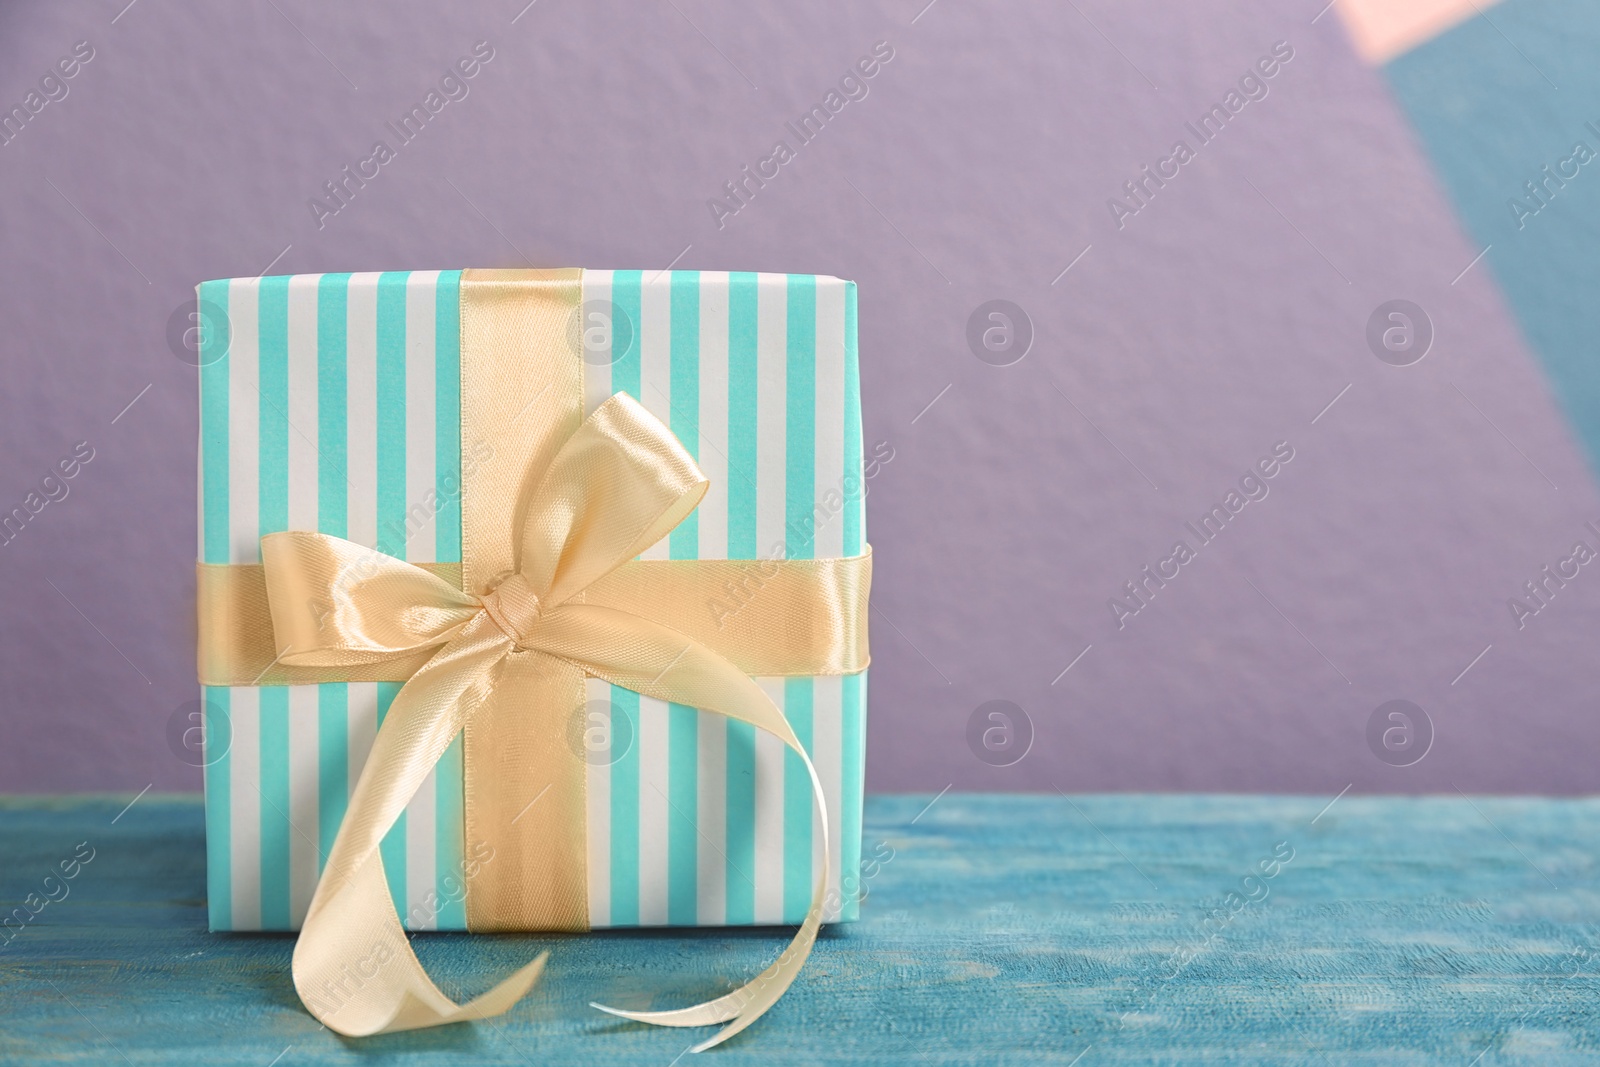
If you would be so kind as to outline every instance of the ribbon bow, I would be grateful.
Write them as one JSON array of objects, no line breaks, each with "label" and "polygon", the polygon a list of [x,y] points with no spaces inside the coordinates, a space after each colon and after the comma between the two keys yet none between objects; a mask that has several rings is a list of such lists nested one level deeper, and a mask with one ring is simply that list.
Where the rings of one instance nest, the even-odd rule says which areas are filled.
[{"label": "ribbon bow", "polygon": [[[817,773],[782,712],[754,681],[716,651],[668,626],[617,607],[585,602],[585,589],[666,535],[697,507],[709,483],[679,440],[640,404],[620,392],[602,404],[561,447],[524,503],[515,569],[481,596],[469,595],[421,568],[327,534],[288,531],[262,537],[261,548],[274,634],[285,666],[354,667],[436,651],[398,692],[377,735],[324,868],[293,955],[295,988],[313,1015],[340,1034],[362,1036],[490,1017],[510,1008],[537,981],[548,954],[542,954],[477,998],[458,1006],[433,984],[415,956],[389,895],[378,845],[447,748],[475,713],[533,714],[580,691],[586,674],[661,700],[688,705],[746,722],[778,737],[805,762],[820,819],[823,861],[807,917],[781,958],[751,982],[715,1000],[672,1011],[635,1012],[593,1005],[623,1018],[665,1026],[729,1024],[694,1050],[709,1049],[749,1026],[782,996],[806,960],[820,927],[828,868],[826,805]],[[350,960],[377,961],[376,974],[351,976]]]}]

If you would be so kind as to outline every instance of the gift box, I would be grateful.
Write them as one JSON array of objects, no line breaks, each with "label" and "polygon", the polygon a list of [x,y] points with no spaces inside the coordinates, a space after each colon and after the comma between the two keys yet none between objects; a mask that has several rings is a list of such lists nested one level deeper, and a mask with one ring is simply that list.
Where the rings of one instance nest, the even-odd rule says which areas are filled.
[{"label": "gift box", "polygon": [[[774,577],[866,556],[854,284],[831,277],[745,273],[587,270],[563,272],[416,271],[230,279],[201,283],[200,576],[209,920],[213,931],[300,929],[379,732],[410,670],[356,665],[331,682],[285,648],[279,593],[269,606],[259,590],[264,535],[313,531],[410,564],[461,589],[472,566],[470,511],[492,496],[525,492],[561,436],[538,428],[553,391],[576,389],[573,424],[625,393],[670,431],[705,476],[704,498],[638,561],[701,561],[703,573],[665,562],[642,575],[699,574],[674,609],[713,646],[722,633],[792,623],[798,611]],[[532,861],[508,855],[497,837],[545,820],[576,843],[579,921],[551,922],[555,928],[791,924],[806,920],[818,871],[829,868],[823,921],[856,919],[866,716],[865,589],[845,591],[850,646],[815,673],[756,677],[816,766],[829,824],[818,823],[806,764],[779,739],[743,721],[656,698],[590,675],[563,720],[561,751],[524,760],[504,733],[479,744],[474,758],[456,735],[381,841],[382,866],[396,910],[408,930],[540,928],[542,921],[502,906],[486,922],[474,916],[477,887],[491,874],[514,897]],[[542,758],[575,767],[582,800],[562,802],[534,772]],[[474,381],[474,349],[491,350],[501,382]],[[474,773],[497,795],[476,819],[470,811]],[[305,599],[318,629],[341,610],[315,593]],[[537,284],[557,275],[565,288],[554,311]],[[473,284],[501,304],[470,305]],[[548,366],[566,376],[540,388]]]}]

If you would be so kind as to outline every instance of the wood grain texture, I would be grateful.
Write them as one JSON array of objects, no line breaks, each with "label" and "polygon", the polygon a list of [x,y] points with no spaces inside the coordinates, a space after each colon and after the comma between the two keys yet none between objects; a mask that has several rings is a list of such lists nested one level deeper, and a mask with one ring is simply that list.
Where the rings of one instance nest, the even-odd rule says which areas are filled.
[{"label": "wood grain texture", "polygon": [[[1318,818],[1327,798],[1191,796],[950,796],[869,798],[864,857],[890,857],[871,873],[861,923],[826,931],[799,983],[759,1025],[709,1055],[722,1063],[1134,1064],[1592,1064],[1600,1061],[1600,869],[1600,800],[1343,797]],[[703,1031],[654,1030],[600,1016],[586,1002],[664,1008],[719,993],[756,971],[782,948],[789,931],[615,932],[569,937],[418,935],[419,953],[445,991],[474,994],[546,945],[554,950],[544,983],[503,1020],[354,1042],[322,1030],[299,1006],[288,977],[292,938],[206,933],[201,805],[195,798],[146,796],[117,818],[129,798],[0,799],[0,897],[9,913],[85,840],[96,850],[59,902],[49,903],[0,950],[0,1063],[53,1064],[638,1064],[666,1067]],[[1206,910],[1221,907],[1226,918],[1202,927]]]}]

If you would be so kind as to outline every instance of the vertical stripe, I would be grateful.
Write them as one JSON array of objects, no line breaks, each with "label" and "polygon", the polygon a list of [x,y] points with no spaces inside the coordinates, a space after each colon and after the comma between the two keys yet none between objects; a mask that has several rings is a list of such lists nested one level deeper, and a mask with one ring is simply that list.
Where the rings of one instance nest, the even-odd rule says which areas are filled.
[{"label": "vertical stripe", "polygon": [[[670,818],[668,829],[668,922],[673,925],[694,926],[698,909],[698,817],[699,711],[690,705],[672,704],[667,711]],[[696,460],[700,454],[700,273],[695,271],[668,272],[670,291],[670,430]],[[671,559],[696,559],[699,554],[699,509],[685,518],[669,535]]]},{"label": "vertical stripe", "polygon": [[[778,738],[762,730],[755,733],[755,783],[753,803],[756,838],[753,864],[750,871],[754,884],[754,923],[766,925],[779,924],[785,922],[784,907],[784,820],[785,810],[783,784],[787,748]],[[755,679],[782,712],[786,714],[784,678],[759,678]]]},{"label": "vertical stripe", "polygon": [[379,551],[400,558],[406,558],[406,462],[405,439],[406,427],[405,300],[407,275],[403,273],[383,273],[378,280],[376,298],[376,473],[377,534]]},{"label": "vertical stripe", "polygon": [[[611,711],[609,683],[592,677],[586,679],[586,708],[583,726],[585,737],[583,746],[587,767],[586,793],[587,819],[588,892],[591,927],[601,928],[613,925],[611,911],[611,828],[610,813],[612,745],[618,744],[620,740]],[[600,730],[610,743],[599,753],[590,752],[587,736],[589,730]],[[631,746],[632,732],[627,735]]]},{"label": "vertical stripe", "polygon": [[727,550],[729,559],[756,559],[759,553],[756,523],[758,450],[757,406],[759,389],[758,330],[758,275],[746,273],[729,274],[727,346],[728,380],[727,397],[728,517]]},{"label": "vertical stripe", "polygon": [[230,691],[229,705],[231,744],[229,756],[231,793],[230,830],[231,846],[232,930],[262,930],[262,883],[260,763],[260,707],[262,696],[272,690],[238,686]]},{"label": "vertical stripe", "polygon": [[[854,504],[851,497],[852,482],[846,478],[848,386],[847,327],[850,284],[835,278],[817,278],[816,282],[814,484],[815,512],[819,525],[812,542],[816,558],[844,556],[847,517]],[[827,802],[828,880],[824,921],[838,921],[842,912],[843,889],[841,792],[844,775],[842,760],[842,688],[839,676],[814,678],[811,752]],[[822,859],[822,843],[814,828],[811,853],[813,866]]]},{"label": "vertical stripe", "polygon": [[437,523],[435,377],[436,288],[438,272],[414,272],[409,276],[406,291],[405,344],[405,519],[408,531],[405,560],[419,562],[434,561]]},{"label": "vertical stripe", "polygon": [[[812,834],[814,813],[813,788],[799,755],[785,750],[783,810],[784,840],[783,883],[783,914],[785,923],[801,923],[808,910],[814,887]],[[813,752],[813,679],[809,677],[784,678],[784,713],[799,741],[809,754]]]},{"label": "vertical stripe", "polygon": [[[381,841],[379,850],[393,902],[404,923],[408,906],[407,827],[407,812],[402,812],[394,825]],[[379,728],[402,684],[393,682],[378,682],[377,687],[377,723]]]},{"label": "vertical stripe", "polygon": [[320,472],[318,430],[318,325],[317,310],[320,280],[319,275],[295,275],[290,278],[287,297],[286,363],[287,529],[314,530],[318,523],[318,493]]},{"label": "vertical stripe", "polygon": [[[314,837],[319,821],[317,801],[317,765],[318,712],[315,688],[294,685],[283,690],[281,704],[263,699],[262,732],[263,797],[273,801],[262,809],[263,824],[272,823],[271,833],[263,832],[264,867],[268,846],[284,851],[287,900],[263,897],[263,922],[279,929],[297,927],[308,907],[318,872],[318,846]],[[321,393],[325,377],[339,377],[342,391],[342,365],[334,376],[327,374],[319,351],[325,326],[321,316],[322,275],[292,275],[287,288],[285,364],[287,485],[287,529],[318,529],[321,518],[320,491],[325,472],[324,445],[336,447],[322,439]],[[343,425],[344,401],[340,396],[336,418]],[[331,472],[335,480],[342,480],[342,469]],[[266,876],[274,880],[279,872],[269,869]],[[344,306],[336,308],[342,326]]]},{"label": "vertical stripe", "polygon": [[726,837],[726,719],[721,715],[701,712],[696,717],[698,736],[698,792],[696,807],[698,837],[696,925],[719,926],[726,923],[727,856],[716,844]]},{"label": "vertical stripe", "polygon": [[709,480],[708,489],[696,511],[699,532],[698,559],[728,559],[728,471],[729,307],[728,274],[703,272],[699,286],[698,389],[699,408],[697,438],[705,447],[696,452],[698,463]]},{"label": "vertical stripe", "polygon": [[227,418],[228,433],[226,502],[228,554],[221,562],[254,564],[260,561],[259,540],[262,530],[259,518],[260,492],[260,426],[262,399],[259,384],[260,362],[259,334],[260,284],[254,280],[235,280],[229,288],[229,319],[233,333],[228,357]]},{"label": "vertical stripe", "polygon": [[[841,812],[840,803],[842,774],[841,755],[841,689],[839,676],[823,676],[808,680],[812,685],[812,736],[809,748],[827,801],[828,852],[829,868],[824,922],[838,921],[841,897]],[[821,834],[813,833],[811,854],[814,873],[822,855]]]},{"label": "vertical stripe", "polygon": [[[318,448],[317,530],[336,536],[349,537],[348,367],[349,291],[351,276],[347,274],[323,274],[318,287],[316,343]],[[316,862],[310,888],[314,890],[316,873],[320,873],[348,805],[346,746],[348,742],[347,689],[341,682],[306,688],[316,711],[306,708],[296,714],[315,717],[317,725],[315,745],[293,745],[292,760],[317,772],[312,780],[316,807]],[[305,913],[297,894],[294,919],[297,927]],[[309,894],[303,905],[309,907]]]},{"label": "vertical stripe", "polygon": [[[229,563],[230,357],[221,352],[222,331],[212,330],[200,334],[200,529],[199,560],[209,563]],[[214,931],[233,929],[231,802],[231,758],[224,744],[230,715],[230,691],[224,687],[203,687],[201,691],[206,764],[203,771],[206,828],[208,927]],[[216,306],[231,318],[230,282],[212,280],[197,287],[197,299]]]},{"label": "vertical stripe", "polygon": [[[200,560],[209,563],[229,563],[229,501],[228,497],[230,441],[229,398],[231,354],[219,355],[223,339],[221,331],[213,330],[201,333],[200,403],[201,435],[200,475],[201,479],[201,529]],[[231,321],[230,283],[226,281],[203,282],[197,289],[197,299],[220,307]]]},{"label": "vertical stripe", "polygon": [[289,688],[282,686],[259,687],[258,757],[260,780],[260,928],[266,930],[285,930],[291,927],[291,881],[289,749]]},{"label": "vertical stripe", "polygon": [[638,847],[639,925],[644,926],[666,925],[668,921],[669,837],[674,820],[668,788],[669,760],[668,709],[667,703],[641,695],[638,716],[638,768],[639,784]]},{"label": "vertical stripe", "polygon": [[867,672],[841,677],[841,792],[838,802],[841,830],[841,882],[845,890],[841,905],[840,921],[856,921],[859,915],[860,878],[863,824],[862,817],[863,800],[866,687]]},{"label": "vertical stripe", "polygon": [[725,876],[726,920],[727,925],[749,925],[755,923],[755,876],[756,728],[746,723],[729,720],[725,724],[726,853],[728,866]]},{"label": "vertical stripe", "polygon": [[[638,351],[639,385],[639,400],[649,411],[670,428],[674,423],[678,400],[674,390],[677,384],[673,370],[674,344],[673,315],[676,309],[672,296],[672,273],[656,271],[646,276],[640,286]],[[670,534],[640,553],[639,559],[670,559]]]},{"label": "vertical stripe", "polygon": [[348,417],[347,384],[348,274],[329,274],[321,276],[317,292],[316,380],[317,457],[318,467],[315,530],[343,538],[348,537]]},{"label": "vertical stripe", "polygon": [[[758,275],[751,273],[733,273],[728,276],[726,357],[727,363],[726,443],[727,463],[727,557],[735,559],[758,558],[757,513],[757,409],[759,370],[758,345]],[[752,925],[755,921],[755,751],[757,730],[748,724],[730,720],[725,723],[726,853],[729,867],[725,873],[726,921],[729,925]]]},{"label": "vertical stripe", "polygon": [[[685,556],[717,561],[728,558],[728,298],[728,274],[699,274],[699,306],[693,311],[700,330],[696,342],[696,442],[705,444],[695,454],[711,485],[695,513],[699,529],[698,544]],[[728,878],[732,877],[724,843],[728,834],[728,717],[696,712],[696,741],[694,799],[696,864],[694,920],[702,926],[722,926],[728,916]]]},{"label": "vertical stripe", "polygon": [[[408,305],[409,273],[388,271],[378,277],[376,298],[377,430],[376,504],[379,550],[402,559],[411,559],[407,522],[408,463]],[[380,844],[380,852],[395,908],[404,920],[407,909],[407,813],[403,812]],[[379,727],[400,686],[387,682],[376,684],[375,722]]]},{"label": "vertical stripe", "polygon": [[668,895],[667,923],[677,926],[694,926],[698,920],[698,812],[699,712],[695,707],[673,703],[666,707],[667,735],[664,739],[668,768],[668,821],[666,838],[668,847]]},{"label": "vertical stripe", "polygon": [[[319,852],[318,871],[324,866],[348,806],[350,792],[349,761],[349,683],[326,683],[316,687],[318,736],[315,750],[318,770],[317,791],[319,807],[317,836]],[[307,759],[308,753],[296,751],[296,759]]]},{"label": "vertical stripe", "polygon": [[848,506],[843,476],[846,468],[845,455],[846,362],[844,348],[846,308],[846,284],[834,278],[815,279],[814,441],[813,458],[813,509],[818,525],[812,541],[814,558],[834,558],[843,555],[845,512]]},{"label": "vertical stripe", "polygon": [[[789,550],[788,511],[788,444],[789,280],[785,274],[759,274],[757,281],[757,376],[755,406],[759,432],[756,437],[756,531],[758,554],[763,558],[783,558]],[[784,922],[785,784],[789,754],[778,738],[758,731],[755,738],[755,922],[778,923]],[[784,709],[785,687],[782,679],[759,679],[780,709]]]},{"label": "vertical stripe", "polygon": [[755,517],[757,553],[761,558],[778,558],[786,553],[788,433],[787,429],[788,383],[787,361],[789,342],[787,322],[788,306],[787,279],[784,275],[758,274],[757,299],[757,376],[753,408],[759,429],[755,436]]},{"label": "vertical stripe", "polygon": [[855,282],[846,282],[844,330],[844,375],[845,397],[844,426],[844,483],[847,488],[847,504],[844,515],[842,553],[847,556],[859,555],[863,550],[865,535],[865,503],[866,488],[863,480],[863,452],[857,328],[857,290]]},{"label": "vertical stripe", "polygon": [[[691,455],[698,460],[702,451],[700,440],[700,277],[699,271],[674,271],[667,274],[670,287],[670,429]],[[699,553],[699,508],[686,517],[670,533],[670,559],[695,559]]]},{"label": "vertical stripe", "polygon": [[289,427],[288,422],[288,313],[289,277],[262,279],[259,284],[258,371],[258,410],[259,442],[257,467],[258,507],[257,535],[285,530],[288,526]]},{"label": "vertical stripe", "polygon": [[378,382],[377,347],[377,296],[379,274],[366,273],[351,275],[347,291],[346,366],[346,445],[347,539],[369,548],[378,548],[377,519],[377,412]]},{"label": "vertical stripe", "polygon": [[[860,877],[863,824],[865,721],[867,672],[840,678],[840,794],[835,806],[840,818],[841,921],[856,921],[859,916]],[[844,343],[844,484],[846,488],[842,551],[845,556],[859,555],[864,549],[866,535],[864,466],[860,393],[856,283],[845,282]]]},{"label": "vertical stripe", "polygon": [[206,765],[203,772],[206,836],[208,927],[212,932],[233,930],[231,840],[231,754],[228,746],[231,690],[226,687],[204,687],[201,692]]},{"label": "vertical stripe", "polygon": [[[785,534],[788,559],[814,558],[817,532],[816,485],[816,374],[817,280],[812,276],[790,275],[787,284],[785,375]],[[783,781],[783,910],[785,922],[802,922],[813,892],[812,849],[814,804],[810,779],[800,755],[785,751]],[[784,678],[785,714],[802,746],[811,750],[813,727],[813,680],[808,677]]]},{"label": "vertical stripe", "polygon": [[[642,742],[639,718],[640,698],[638,694],[613,685],[609,693],[612,716],[627,716],[629,735],[634,741],[621,756],[615,759],[610,768],[611,804],[611,839],[610,862],[611,888],[611,925],[615,927],[636,926],[640,924],[640,883],[639,860],[640,830],[640,767],[639,754]],[[618,736],[614,723],[613,740]]]},{"label": "vertical stripe", "polygon": [[[641,395],[640,353],[642,336],[641,296],[642,271],[615,271],[612,276],[612,299],[615,315],[626,315],[633,328],[635,340],[630,350],[610,363],[611,393],[625,392],[648,407],[648,403]],[[612,334],[615,340],[615,321]]]},{"label": "vertical stripe", "polygon": [[807,276],[790,275],[788,281],[786,317],[785,462],[785,523],[788,558],[815,558],[816,374],[817,279]]},{"label": "vertical stripe", "polygon": [[[585,419],[613,393],[610,363],[619,326],[616,308],[612,308],[609,322],[604,319],[604,308],[612,301],[612,272],[604,270],[584,270],[582,278],[580,321],[576,325],[575,342],[583,362],[582,371],[584,400],[583,411]],[[633,336],[633,324],[630,320],[622,329],[630,344]]]},{"label": "vertical stripe", "polygon": [[459,308],[460,270],[440,273],[436,285],[434,347],[435,378],[434,401],[435,423],[435,469],[439,506],[436,522],[434,561],[458,563],[461,559],[461,463],[464,446],[471,446],[460,439],[460,312]]},{"label": "vertical stripe", "polygon": [[298,684],[287,688],[288,704],[285,757],[289,787],[288,791],[289,903],[288,928],[298,928],[306,915],[320,872],[318,833],[320,822],[319,809],[319,686]]},{"label": "vertical stripe", "polygon": [[[289,351],[291,278],[268,278],[259,283],[258,413],[260,446],[258,452],[258,535],[288,529],[290,506],[290,382]],[[289,792],[288,769],[288,690],[284,687],[262,687],[257,690],[256,735],[258,846],[259,895],[258,929],[287,930],[290,917]]]}]

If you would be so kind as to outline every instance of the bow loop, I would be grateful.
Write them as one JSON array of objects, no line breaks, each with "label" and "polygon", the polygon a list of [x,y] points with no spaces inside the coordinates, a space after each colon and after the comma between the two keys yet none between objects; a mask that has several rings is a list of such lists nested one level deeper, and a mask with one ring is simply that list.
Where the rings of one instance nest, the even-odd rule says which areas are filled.
[{"label": "bow loop", "polygon": [[547,610],[561,604],[665,536],[696,508],[710,484],[686,449],[663,423],[632,398],[620,392],[601,404],[558,451],[528,502],[518,549],[518,569]]},{"label": "bow loop", "polygon": [[410,564],[352,542],[326,534],[307,532],[284,532],[265,535],[260,544],[278,661],[291,666],[338,667],[376,663],[445,644],[478,612],[478,602],[436,576]]}]

